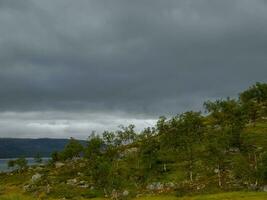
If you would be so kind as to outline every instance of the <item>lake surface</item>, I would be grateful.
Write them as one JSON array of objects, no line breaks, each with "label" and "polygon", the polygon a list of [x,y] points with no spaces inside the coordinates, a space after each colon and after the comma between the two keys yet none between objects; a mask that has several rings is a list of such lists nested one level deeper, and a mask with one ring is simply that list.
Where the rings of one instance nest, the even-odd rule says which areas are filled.
[{"label": "lake surface", "polygon": [[[7,159],[0,159],[0,172],[5,172],[13,170],[11,169],[13,168],[8,168],[8,161],[10,160],[14,160],[17,158],[11,158]],[[36,164],[34,160],[34,158],[26,158],[27,162],[28,160],[28,165],[32,165]],[[45,157],[47,158],[42,158],[43,162],[44,163],[48,162],[49,159],[50,161],[50,158]]]}]

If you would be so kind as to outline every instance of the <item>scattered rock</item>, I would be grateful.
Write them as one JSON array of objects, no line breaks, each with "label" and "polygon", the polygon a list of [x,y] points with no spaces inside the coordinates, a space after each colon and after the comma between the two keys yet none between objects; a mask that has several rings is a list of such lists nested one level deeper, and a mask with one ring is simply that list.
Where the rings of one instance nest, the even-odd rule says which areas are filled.
[{"label": "scattered rock", "polygon": [[164,185],[162,183],[158,182],[156,182],[149,184],[147,187],[147,189],[152,191],[155,190],[163,190],[164,189]]},{"label": "scattered rock", "polygon": [[120,197],[119,196],[118,192],[114,189],[113,189],[111,194],[111,198],[112,200],[116,200]]},{"label": "scattered rock", "polygon": [[232,153],[239,153],[241,151],[239,150],[241,149],[237,148],[232,147],[234,148],[229,148],[229,152]]},{"label": "scattered rock", "polygon": [[60,168],[64,166],[65,164],[61,162],[56,162],[55,165],[56,168]]},{"label": "scattered rock", "polygon": [[87,184],[83,184],[85,185],[79,185],[80,188],[89,188],[89,185]]},{"label": "scattered rock", "polygon": [[36,182],[40,180],[42,176],[41,174],[37,173],[36,174],[32,176],[31,180],[32,182]]},{"label": "scattered rock", "polygon": [[80,188],[89,188],[89,183],[88,185],[86,181],[80,181],[78,184]]},{"label": "scattered rock", "polygon": [[76,178],[72,179],[67,180],[67,184],[69,185],[73,185],[72,186],[77,184],[77,182],[78,182]]},{"label": "scattered rock", "polygon": [[124,190],[122,194],[124,196],[128,196],[129,195],[129,191],[128,190]]},{"label": "scattered rock", "polygon": [[77,175],[79,176],[83,176],[84,174],[80,172],[78,172]]},{"label": "scattered rock", "polygon": [[91,185],[90,190],[94,190],[95,189],[93,185],[92,187]]},{"label": "scattered rock", "polygon": [[51,187],[49,184],[46,186],[46,193],[49,194],[50,193],[52,188]]},{"label": "scattered rock", "polygon": [[196,188],[198,190],[202,190],[207,186],[204,184],[199,184],[201,185],[197,185]]},{"label": "scattered rock", "polygon": [[29,191],[31,186],[27,184],[28,185],[24,185],[23,188],[24,191],[27,192]]},{"label": "scattered rock", "polygon": [[258,190],[259,189],[257,184],[250,184],[249,187],[250,190]]},{"label": "scattered rock", "polygon": [[171,182],[169,182],[165,184],[166,187],[171,188],[175,188],[176,184],[175,186],[175,183]]}]

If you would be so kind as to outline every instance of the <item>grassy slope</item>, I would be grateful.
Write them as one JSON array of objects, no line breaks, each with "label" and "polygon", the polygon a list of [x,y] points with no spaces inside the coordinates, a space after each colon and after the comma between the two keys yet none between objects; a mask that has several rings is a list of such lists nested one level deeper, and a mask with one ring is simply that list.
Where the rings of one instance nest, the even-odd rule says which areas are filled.
[{"label": "grassy slope", "polygon": [[208,195],[204,195],[189,197],[178,198],[171,196],[159,196],[155,197],[151,196],[140,198],[138,200],[179,200],[263,200],[267,199],[267,193],[260,193],[242,192],[236,192],[232,193],[224,193]]},{"label": "grassy slope", "polygon": [[[30,200],[37,199],[23,195],[22,188],[26,180],[30,180],[32,174],[25,174],[21,175],[17,174],[16,175],[10,176],[0,175],[0,200]],[[267,193],[239,192],[232,193],[221,193],[209,195],[204,195],[191,197],[177,198],[173,196],[150,196],[142,197],[135,200],[162,200],[160,199],[169,200],[205,200],[203,199],[212,200],[243,200],[260,200],[267,199]],[[258,147],[262,147],[266,152],[267,148],[267,121],[263,122],[259,122],[254,126],[248,126],[243,134],[244,142],[252,144]],[[179,180],[180,175],[182,178],[181,170],[176,173],[170,173],[167,178],[171,180],[175,179]],[[99,198],[93,200],[104,200]]]},{"label": "grassy slope", "polygon": [[[204,195],[189,197],[178,198],[173,196],[148,196],[135,199],[136,200],[266,200],[267,198],[267,193],[253,192],[235,192],[231,193],[224,193],[208,195]],[[0,200],[32,200],[34,199],[25,196],[9,195],[10,196],[6,196],[0,197]],[[100,198],[99,198],[95,198],[91,200],[104,200]]]}]

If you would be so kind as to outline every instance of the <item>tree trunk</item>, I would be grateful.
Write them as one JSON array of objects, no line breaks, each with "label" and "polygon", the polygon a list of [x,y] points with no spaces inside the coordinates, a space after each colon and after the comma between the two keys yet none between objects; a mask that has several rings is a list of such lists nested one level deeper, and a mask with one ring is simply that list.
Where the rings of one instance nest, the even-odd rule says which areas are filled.
[{"label": "tree trunk", "polygon": [[193,173],[191,169],[190,172],[190,181],[193,182]]},{"label": "tree trunk", "polygon": [[163,169],[165,173],[167,171],[166,164],[165,162],[163,165]]},{"label": "tree trunk", "polygon": [[256,171],[258,167],[257,164],[258,166],[257,161],[257,156],[255,152],[254,153],[254,159],[255,167]]},{"label": "tree trunk", "polygon": [[222,186],[221,173],[220,166],[219,164],[218,167],[218,184],[221,189]]}]

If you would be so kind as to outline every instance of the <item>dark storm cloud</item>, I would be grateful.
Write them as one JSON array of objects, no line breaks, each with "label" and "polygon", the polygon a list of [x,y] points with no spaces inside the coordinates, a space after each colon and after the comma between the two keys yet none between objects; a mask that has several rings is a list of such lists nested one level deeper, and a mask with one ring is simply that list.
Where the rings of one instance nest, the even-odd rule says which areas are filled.
[{"label": "dark storm cloud", "polygon": [[[266,57],[267,49],[267,3],[263,0],[219,0],[215,1],[201,0],[197,1],[189,0],[179,1],[143,0],[132,1],[124,0],[118,1],[48,0],[44,1],[36,0],[17,1],[13,0],[0,0],[0,7],[0,112],[34,112],[39,117],[41,112],[64,112],[74,117],[78,113],[102,113],[103,116],[118,112],[127,114],[128,118],[132,116],[140,116],[152,119],[160,115],[168,115],[190,109],[200,110],[204,100],[236,95],[240,91],[257,81],[267,81],[267,61]],[[122,120],[125,116],[113,114]],[[50,119],[52,115],[46,115]]]}]

